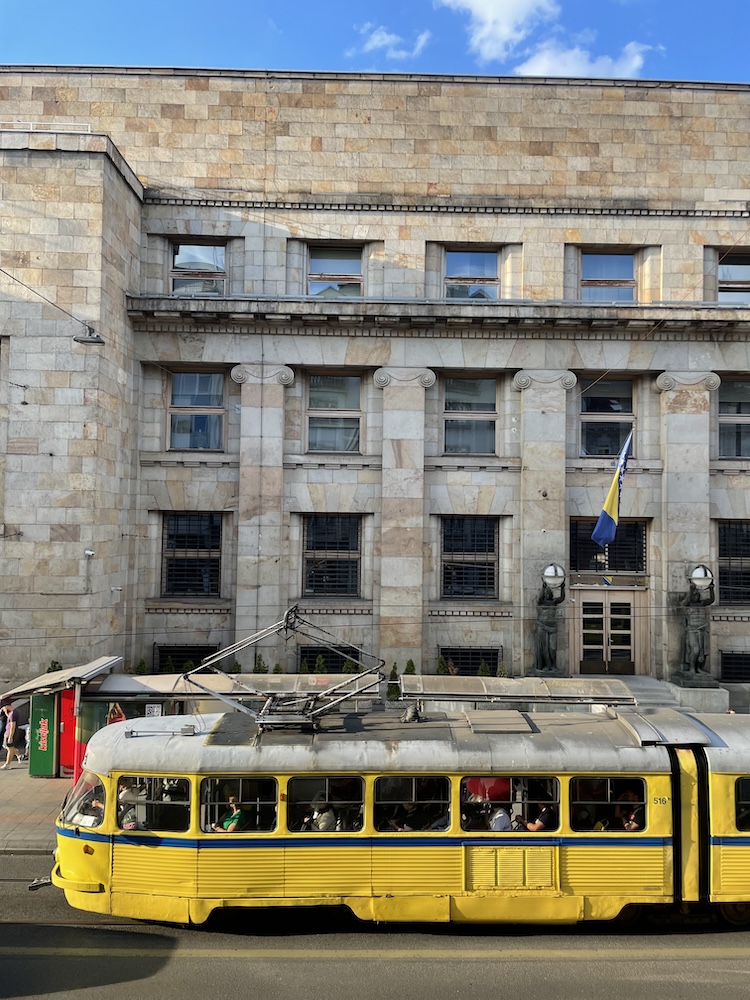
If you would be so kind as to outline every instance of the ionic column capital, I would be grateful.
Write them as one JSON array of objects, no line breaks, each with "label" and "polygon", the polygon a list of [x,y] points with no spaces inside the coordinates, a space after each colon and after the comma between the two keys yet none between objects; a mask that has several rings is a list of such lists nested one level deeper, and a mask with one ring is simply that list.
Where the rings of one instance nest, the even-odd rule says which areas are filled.
[{"label": "ionic column capital", "polygon": [[258,384],[275,382],[284,386],[289,386],[294,383],[295,375],[293,369],[287,366],[276,364],[240,364],[232,368],[230,373],[233,381],[242,384]]},{"label": "ionic column capital", "polygon": [[428,369],[420,368],[411,368],[389,367],[378,369],[374,375],[374,385],[382,389],[394,382],[405,383],[420,383],[425,389],[433,386],[437,380],[434,372]]},{"label": "ionic column capital", "polygon": [[717,390],[721,383],[721,379],[715,372],[695,372],[679,371],[677,372],[663,372],[655,379],[654,387],[657,392],[662,392],[686,388],[705,390]]},{"label": "ionic column capital", "polygon": [[536,386],[547,387],[559,383],[562,388],[569,390],[574,388],[578,382],[577,376],[573,372],[566,370],[525,370],[517,372],[513,379],[513,388],[520,391]]}]

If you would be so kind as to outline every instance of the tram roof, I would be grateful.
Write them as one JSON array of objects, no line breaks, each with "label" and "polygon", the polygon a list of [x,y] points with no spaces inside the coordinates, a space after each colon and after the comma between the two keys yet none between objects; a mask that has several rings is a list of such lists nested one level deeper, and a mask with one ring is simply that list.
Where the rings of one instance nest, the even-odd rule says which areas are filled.
[{"label": "tram roof", "polygon": [[657,772],[669,770],[666,746],[704,746],[715,771],[747,770],[750,759],[750,719],[745,716],[700,716],[668,710],[591,713],[555,712],[530,714],[516,711],[493,710],[458,713],[433,713],[421,722],[403,723],[395,712],[380,710],[367,713],[333,713],[321,719],[320,731],[312,733],[288,728],[260,733],[254,720],[243,712],[135,719],[105,727],[91,738],[83,765],[96,772],[225,773],[248,771],[267,773],[302,772],[306,773],[420,771],[475,772],[519,770],[542,773],[554,770]]}]

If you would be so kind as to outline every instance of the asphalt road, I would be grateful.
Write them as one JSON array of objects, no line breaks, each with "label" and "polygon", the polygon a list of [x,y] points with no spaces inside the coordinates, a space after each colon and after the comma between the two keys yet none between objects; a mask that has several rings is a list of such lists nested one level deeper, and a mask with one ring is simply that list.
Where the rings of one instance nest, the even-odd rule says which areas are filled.
[{"label": "asphalt road", "polygon": [[46,857],[4,857],[0,861],[0,997],[117,1000],[146,997],[156,1000],[218,1000],[248,996],[271,1000],[392,1000],[437,1000],[509,997],[518,1000],[732,1000],[745,995],[750,974],[750,931],[723,930],[710,923],[680,928],[595,926],[569,928],[523,927],[474,927],[362,924],[345,913],[322,909],[225,914],[202,930],[186,929],[93,916],[69,909],[61,892],[51,886],[29,892],[28,883],[50,871]]}]

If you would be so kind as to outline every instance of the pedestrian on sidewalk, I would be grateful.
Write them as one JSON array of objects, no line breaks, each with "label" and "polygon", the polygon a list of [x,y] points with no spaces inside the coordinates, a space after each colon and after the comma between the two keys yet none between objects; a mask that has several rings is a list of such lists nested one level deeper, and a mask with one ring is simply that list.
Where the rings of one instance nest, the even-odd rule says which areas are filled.
[{"label": "pedestrian on sidewalk", "polygon": [[23,737],[19,727],[17,714],[11,703],[3,706],[6,719],[5,733],[3,745],[7,752],[5,763],[0,765],[0,769],[5,769],[10,767],[14,754],[20,761],[23,756]]}]

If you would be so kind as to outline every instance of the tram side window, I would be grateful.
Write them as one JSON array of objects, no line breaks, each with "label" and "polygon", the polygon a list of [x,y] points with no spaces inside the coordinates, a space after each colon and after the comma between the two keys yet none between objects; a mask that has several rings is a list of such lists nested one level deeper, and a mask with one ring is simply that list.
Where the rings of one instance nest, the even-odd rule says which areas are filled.
[{"label": "tram side window", "polygon": [[190,814],[189,785],[188,779],[161,776],[123,775],[118,780],[117,822],[120,828],[126,830],[146,830],[158,832],[185,832],[189,827]]},{"label": "tram side window", "polygon": [[201,784],[201,830],[208,832],[218,827],[225,830],[232,826],[231,833],[268,832],[276,829],[277,822],[278,785],[275,778],[264,778],[227,776],[204,779]]},{"label": "tram side window", "polygon": [[375,782],[374,815],[375,826],[378,831],[404,833],[416,831],[442,831],[450,827],[450,780],[446,776],[391,776],[377,778]]},{"label": "tram side window", "polygon": [[290,832],[356,832],[362,828],[364,811],[364,780],[355,776],[320,776],[290,777],[287,789],[287,822]]},{"label": "tram side window", "polygon": [[579,777],[571,779],[570,788],[571,827],[574,831],[619,832],[635,832],[646,827],[646,782],[639,778],[603,777]]},{"label": "tram side window", "polygon": [[105,789],[99,777],[90,771],[83,771],[63,806],[63,823],[87,827],[99,827],[103,822],[106,799]]},{"label": "tram side window", "polygon": [[738,778],[735,784],[735,794],[736,826],[738,830],[743,831],[750,830],[750,777]]},{"label": "tram side window", "polygon": [[559,781],[552,777],[525,777],[494,775],[476,775],[463,778],[461,782],[461,828],[466,831],[481,831],[502,832],[534,830],[540,832],[557,829],[559,825]]}]

